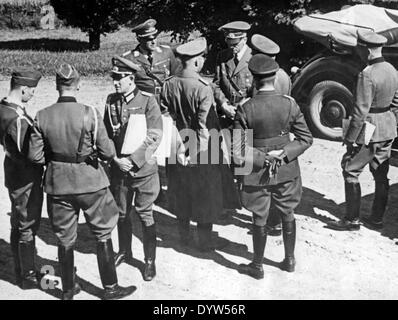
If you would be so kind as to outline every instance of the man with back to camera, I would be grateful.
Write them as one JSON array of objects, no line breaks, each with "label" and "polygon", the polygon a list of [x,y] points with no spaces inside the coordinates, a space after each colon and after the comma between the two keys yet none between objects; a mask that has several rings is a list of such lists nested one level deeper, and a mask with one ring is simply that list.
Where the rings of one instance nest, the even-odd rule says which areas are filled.
[{"label": "man with back to camera", "polygon": [[80,77],[76,69],[68,64],[61,64],[56,72],[56,87],[59,93],[59,98],[56,103],[38,112],[36,116],[34,130],[30,138],[29,159],[34,163],[46,165],[44,187],[47,194],[47,210],[53,230],[58,240],[58,255],[63,291],[62,300],[72,300],[74,295],[81,290],[75,279],[74,256],[74,248],[77,238],[78,216],[81,209],[84,213],[86,221],[97,241],[97,258],[100,276],[104,290],[102,298],[106,300],[119,299],[128,296],[136,290],[135,286],[123,287],[119,286],[115,267],[111,233],[116,225],[118,218],[118,209],[109,189],[109,181],[103,168],[98,162],[98,158],[105,161],[113,159],[115,155],[115,150],[107,135],[102,118],[95,108],[81,104],[76,101],[76,95],[79,88]]},{"label": "man with back to camera", "polygon": [[41,184],[43,171],[42,167],[31,163],[27,160],[29,138],[33,124],[33,119],[27,114],[24,106],[34,95],[35,89],[41,77],[40,73],[34,70],[26,69],[20,69],[12,73],[9,95],[0,102],[0,142],[5,150],[4,169],[5,185],[8,189],[9,196],[11,203],[11,230],[10,243],[14,261],[14,266],[17,285],[24,289],[38,288],[40,279],[35,267],[35,236],[40,224],[43,196]]},{"label": "man with back to camera", "polygon": [[[163,126],[160,109],[153,94],[139,90],[135,83],[135,75],[141,69],[138,65],[122,57],[113,57],[112,62],[113,66],[112,76],[116,91],[108,96],[105,109],[104,121],[108,134],[115,146],[117,155],[111,165],[111,189],[119,208],[118,234],[119,238],[119,251],[114,259],[117,266],[132,259],[131,243],[132,239],[132,230],[130,213],[134,198],[134,207],[141,221],[143,233],[143,244],[145,259],[145,265],[143,275],[144,281],[151,281],[156,275],[155,259],[156,255],[156,225],[153,214],[153,204],[158,195],[160,188],[157,161],[152,156],[160,144],[162,136]],[[126,135],[129,119],[133,115],[144,115],[147,129],[145,140],[132,154],[123,154],[122,150]]]},{"label": "man with back to camera", "polygon": [[[285,257],[281,264],[281,269],[290,272],[294,272],[296,263],[294,253],[296,237],[296,224],[294,216],[294,211],[301,199],[302,192],[301,175],[297,157],[311,146],[313,139],[302,114],[294,99],[289,96],[279,94],[275,90],[274,84],[276,73],[279,67],[275,60],[263,54],[256,54],[249,62],[249,69],[253,73],[256,95],[237,110],[234,126],[234,130],[239,130],[241,137],[234,142],[234,155],[237,163],[252,164],[253,170],[248,174],[242,176],[243,188],[241,192],[242,205],[253,214],[253,262],[239,265],[239,272],[246,274],[257,279],[264,278],[263,259],[267,236],[267,231],[266,227],[271,201],[282,219],[283,238],[285,253]],[[252,133],[253,141],[248,140],[249,129]],[[293,141],[290,140],[289,133],[293,133],[295,137]]]}]

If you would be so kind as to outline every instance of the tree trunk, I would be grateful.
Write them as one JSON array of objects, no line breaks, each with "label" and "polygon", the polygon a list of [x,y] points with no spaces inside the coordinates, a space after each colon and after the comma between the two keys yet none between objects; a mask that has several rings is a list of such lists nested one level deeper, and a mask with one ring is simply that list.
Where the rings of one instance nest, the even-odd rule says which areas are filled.
[{"label": "tree trunk", "polygon": [[100,47],[100,33],[96,31],[90,31],[89,34],[89,44],[90,50],[98,50]]}]

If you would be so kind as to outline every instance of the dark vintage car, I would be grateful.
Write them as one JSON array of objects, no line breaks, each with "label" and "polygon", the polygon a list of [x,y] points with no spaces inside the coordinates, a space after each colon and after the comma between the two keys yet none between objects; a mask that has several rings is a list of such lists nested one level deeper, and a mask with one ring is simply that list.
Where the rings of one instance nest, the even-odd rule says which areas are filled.
[{"label": "dark vintage car", "polygon": [[350,115],[353,104],[353,92],[357,75],[366,65],[367,51],[361,46],[357,46],[356,39],[356,32],[358,28],[366,28],[371,29],[387,37],[388,43],[383,49],[384,57],[398,69],[398,11],[367,5],[358,5],[326,14],[306,16],[297,20],[294,25],[296,31],[323,44],[325,49],[305,63],[300,69],[292,70],[294,74],[292,79],[293,83],[292,95],[298,102],[306,116],[307,121],[314,134],[319,137],[335,140],[340,140],[342,135],[342,120]]}]

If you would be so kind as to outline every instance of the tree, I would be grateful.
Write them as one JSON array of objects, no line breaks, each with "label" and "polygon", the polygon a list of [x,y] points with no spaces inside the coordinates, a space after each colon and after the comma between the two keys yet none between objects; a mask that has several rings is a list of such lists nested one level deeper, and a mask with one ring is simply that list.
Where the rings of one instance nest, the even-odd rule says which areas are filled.
[{"label": "tree", "polygon": [[69,25],[80,28],[83,31],[88,33],[89,37],[89,45],[91,50],[98,50],[100,46],[100,38],[101,34],[105,34],[111,32],[116,31],[121,25],[132,18],[127,12],[135,12],[131,10],[134,5],[134,1],[130,0],[49,0],[59,18],[63,20]]}]

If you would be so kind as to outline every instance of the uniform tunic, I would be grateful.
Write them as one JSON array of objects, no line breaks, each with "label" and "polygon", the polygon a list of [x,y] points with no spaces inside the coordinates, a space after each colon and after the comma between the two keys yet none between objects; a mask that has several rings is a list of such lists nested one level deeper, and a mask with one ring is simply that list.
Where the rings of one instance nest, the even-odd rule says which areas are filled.
[{"label": "uniform tunic", "polygon": [[20,241],[31,241],[36,233],[40,223],[43,197],[43,193],[41,185],[42,175],[42,167],[31,163],[27,158],[29,137],[31,132],[33,121],[27,114],[24,108],[20,106],[3,99],[0,103],[0,142],[3,146],[6,154],[4,161],[4,169],[5,185],[8,189],[11,203],[11,228],[20,232]]},{"label": "uniform tunic", "polygon": [[[44,181],[44,187],[47,194],[47,208],[52,226],[61,244],[66,247],[72,246],[75,242],[77,237],[78,210],[82,209],[93,233],[99,241],[108,239],[118,220],[118,209],[108,188],[109,181],[102,165],[97,166],[84,160],[78,161],[77,156],[84,159],[96,150],[99,158],[106,161],[112,159],[115,154],[114,148],[106,133],[102,118],[96,109],[76,102],[74,97],[60,97],[56,103],[38,112],[36,116],[34,130],[30,138],[29,159],[35,163],[46,165],[46,169]],[[78,148],[83,126],[84,124],[82,149],[79,155]]]},{"label": "uniform tunic", "polygon": [[[245,208],[253,213],[255,225],[265,226],[268,216],[271,200],[284,221],[293,221],[293,212],[301,198],[301,181],[299,164],[297,157],[303,153],[313,142],[312,136],[305,122],[304,117],[295,101],[290,97],[278,94],[274,91],[259,91],[255,96],[238,109],[233,128],[241,131],[241,138],[233,143],[239,147],[234,149],[237,158],[243,160],[246,166],[253,168],[242,176],[243,189],[241,193],[242,203]],[[266,155],[269,151],[283,149],[286,155],[284,162],[275,176],[270,178],[264,164]],[[253,141],[247,138],[247,129],[253,132]],[[295,138],[292,142],[289,138],[289,132],[293,133]]]},{"label": "uniform tunic", "polygon": [[[111,168],[111,186],[112,192],[119,207],[120,217],[124,217],[129,213],[131,206],[133,197],[135,192],[134,205],[136,210],[140,217],[142,222],[147,226],[154,224],[153,213],[153,204],[157,197],[160,189],[157,162],[152,156],[160,144],[162,136],[163,126],[160,109],[153,94],[138,90],[138,88],[126,96],[115,93],[108,96],[105,109],[104,122],[109,136],[115,145],[116,151],[118,157],[127,157],[134,163],[135,169],[129,173],[124,173],[113,162]],[[136,114],[145,115],[147,127],[147,135],[145,140],[141,146],[132,154],[121,154],[122,148],[125,137],[129,116]]]},{"label": "uniform tunic", "polygon": [[[392,142],[397,136],[397,122],[394,113],[390,108],[392,102],[395,94],[398,89],[398,75],[396,69],[381,57],[376,59],[369,61],[369,65],[358,75],[355,96],[355,102],[351,120],[345,136],[345,140],[352,143],[356,142],[360,146],[347,151],[342,160],[343,174],[346,182],[357,183],[359,175],[368,163],[372,173],[376,181],[383,182],[387,181],[388,165],[388,161],[391,156],[391,150]],[[368,121],[376,126],[375,130],[368,146],[364,145],[363,127],[364,121]]]}]

